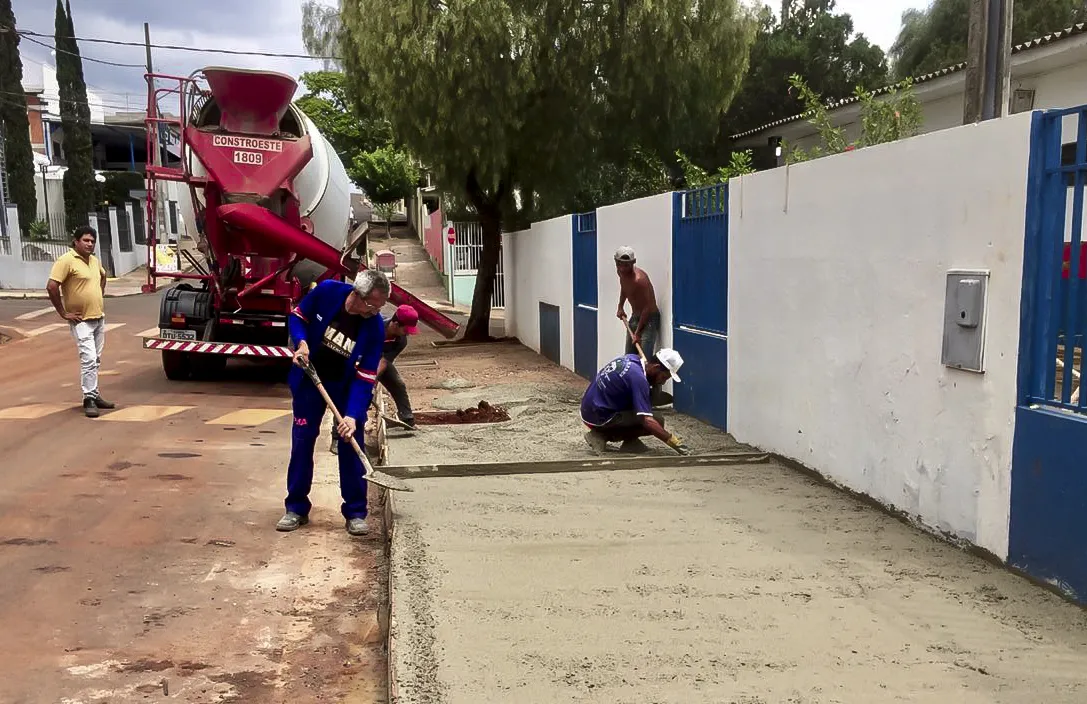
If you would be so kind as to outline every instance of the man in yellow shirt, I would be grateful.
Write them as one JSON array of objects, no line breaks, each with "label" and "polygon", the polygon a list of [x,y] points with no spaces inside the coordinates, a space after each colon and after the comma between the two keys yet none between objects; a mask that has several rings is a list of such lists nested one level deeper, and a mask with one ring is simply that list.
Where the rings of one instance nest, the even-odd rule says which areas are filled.
[{"label": "man in yellow shirt", "polygon": [[69,323],[71,334],[76,341],[80,360],[84,414],[91,418],[99,417],[99,409],[113,409],[116,405],[106,401],[100,396],[98,388],[98,375],[105,338],[104,294],[107,281],[105,270],[94,255],[97,233],[90,226],[83,226],[75,231],[71,250],[57,259],[52,268],[47,286],[48,295],[58,314]]}]

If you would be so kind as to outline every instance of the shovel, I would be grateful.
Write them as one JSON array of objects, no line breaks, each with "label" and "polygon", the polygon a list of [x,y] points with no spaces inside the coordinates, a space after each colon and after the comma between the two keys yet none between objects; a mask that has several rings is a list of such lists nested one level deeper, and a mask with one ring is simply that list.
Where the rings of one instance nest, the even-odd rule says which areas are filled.
[{"label": "shovel", "polygon": [[[374,470],[372,465],[353,435],[349,442],[360,458],[364,467],[363,479],[369,482],[393,491],[414,491],[407,483],[400,479]],[[343,419],[332,400],[312,365],[308,359],[301,359],[297,362],[316,387],[332,413],[336,424],[341,423]]]},{"label": "shovel", "polygon": [[[656,388],[651,388],[651,402],[654,407],[661,407],[670,405],[674,403],[673,395]],[[634,345],[638,353],[644,370],[647,365],[647,359],[639,342],[634,342]],[[629,326],[627,318],[624,317],[621,321],[627,334],[632,342],[633,342],[633,333]]]}]

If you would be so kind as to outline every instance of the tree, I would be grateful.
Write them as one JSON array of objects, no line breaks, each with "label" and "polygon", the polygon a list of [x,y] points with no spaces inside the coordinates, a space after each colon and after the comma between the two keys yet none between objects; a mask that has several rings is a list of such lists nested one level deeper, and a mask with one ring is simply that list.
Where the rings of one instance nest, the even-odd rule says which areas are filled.
[{"label": "tree", "polygon": [[55,40],[61,119],[64,140],[63,145],[67,169],[63,177],[65,208],[67,227],[71,230],[87,220],[87,214],[95,209],[96,182],[94,177],[90,123],[90,112],[83,70],[69,5],[63,5],[57,0]]},{"label": "tree", "polygon": [[37,217],[37,206],[34,179],[33,152],[29,132],[29,121],[25,94],[22,87],[23,70],[19,50],[20,37],[16,32],[16,19],[13,12],[11,0],[0,0],[0,31],[5,39],[0,44],[0,117],[4,139],[3,151],[7,170],[10,201],[18,207],[21,229],[24,234],[28,234],[30,225]]},{"label": "tree", "polygon": [[387,236],[389,232],[389,221],[396,203],[411,196],[419,182],[419,170],[406,152],[397,149],[390,144],[373,151],[361,153],[357,156],[349,173],[354,181],[362,187],[375,205],[375,209],[385,217]]},{"label": "tree", "polygon": [[862,34],[855,34],[850,14],[836,14],[835,0],[785,0],[781,17],[776,17],[768,6],[762,5],[759,11],[759,30],[751,51],[750,67],[739,93],[722,120],[722,130],[717,149],[718,162],[729,153],[729,136],[799,114],[803,108],[802,100],[789,92],[789,75],[802,74],[818,93],[837,100],[852,94],[856,86],[871,90],[886,85],[888,73],[886,59],[881,48],[873,44]]},{"label": "tree", "polygon": [[755,25],[739,0],[659,0],[653,3],[484,0],[450,3],[405,0],[358,0],[342,5],[340,47],[353,97],[383,105],[397,138],[435,172],[439,183],[465,198],[481,221],[484,242],[465,339],[488,339],[491,298],[503,224],[519,222],[537,202],[557,202],[573,196],[584,181],[582,174],[603,162],[619,163],[634,147],[673,163],[675,149],[711,140],[720,114],[735,95],[746,64]]},{"label": "tree", "polygon": [[794,163],[914,136],[918,133],[923,121],[923,114],[920,103],[914,94],[909,80],[888,90],[886,96],[877,96],[859,87],[854,91],[861,104],[860,113],[862,131],[860,139],[851,143],[847,141],[844,128],[833,124],[824,99],[811,89],[801,76],[795,74],[789,77],[790,85],[805,105],[805,115],[810,123],[817,128],[822,144],[807,151],[797,148],[792,149],[787,156],[789,162]]},{"label": "tree", "polygon": [[[339,55],[340,9],[326,5],[316,0],[305,0],[302,5],[302,32],[303,44],[307,52],[312,56],[333,57]],[[327,70],[339,67],[340,62],[325,58],[323,67]]]},{"label": "tree", "polygon": [[[934,0],[927,9],[911,9],[903,13],[900,33],[889,51],[893,64],[894,75],[900,80],[909,77],[916,77],[966,61],[970,0]],[[1087,20],[1087,8],[1082,0],[1016,0],[1012,17],[1013,24],[1012,39],[1014,43],[1024,42]]]},{"label": "tree", "polygon": [[360,114],[361,105],[349,99],[347,94],[344,73],[336,71],[304,72],[300,80],[309,92],[294,102],[314,122],[336,151],[345,165],[349,168],[359,154],[377,149],[390,143],[392,136],[390,125],[384,117],[372,110],[365,114]]}]

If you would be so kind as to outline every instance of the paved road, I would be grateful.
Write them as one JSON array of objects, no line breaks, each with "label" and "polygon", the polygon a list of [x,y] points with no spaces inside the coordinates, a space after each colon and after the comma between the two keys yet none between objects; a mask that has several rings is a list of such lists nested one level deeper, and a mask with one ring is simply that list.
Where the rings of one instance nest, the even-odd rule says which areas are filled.
[{"label": "paved road", "polygon": [[377,616],[383,560],[378,525],[368,539],[351,540],[343,530],[331,456],[320,452],[313,521],[305,530],[286,535],[271,530],[282,511],[282,482],[289,441],[289,396],[274,372],[254,365],[232,368],[231,381],[176,383],[163,378],[157,354],[142,350],[139,334],[153,325],[157,316],[157,295],[108,300],[108,330],[101,391],[120,408],[94,421],[81,416],[77,355],[65,325],[39,301],[0,301],[0,326],[20,329],[25,337],[0,346],[0,623],[0,703],[64,702],[68,704],[129,701],[384,702],[384,669]]}]

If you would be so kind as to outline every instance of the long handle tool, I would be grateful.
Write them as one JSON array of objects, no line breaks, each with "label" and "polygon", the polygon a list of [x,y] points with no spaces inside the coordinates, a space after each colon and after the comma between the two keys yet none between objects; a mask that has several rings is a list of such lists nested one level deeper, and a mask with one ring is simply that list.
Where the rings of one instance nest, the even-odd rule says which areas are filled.
[{"label": "long handle tool", "polygon": [[[637,341],[634,344],[642,362],[643,370],[647,364],[647,359],[641,346]],[[633,332],[630,328],[628,319],[624,316],[621,320],[625,330],[631,341],[633,341]]]},{"label": "long handle tool", "polygon": [[[364,467],[363,479],[393,491],[414,491],[407,483],[400,479],[374,470],[372,465],[353,435],[349,442],[360,458]],[[343,419],[309,360],[299,361],[301,367],[316,387],[332,413],[337,427]]]}]

